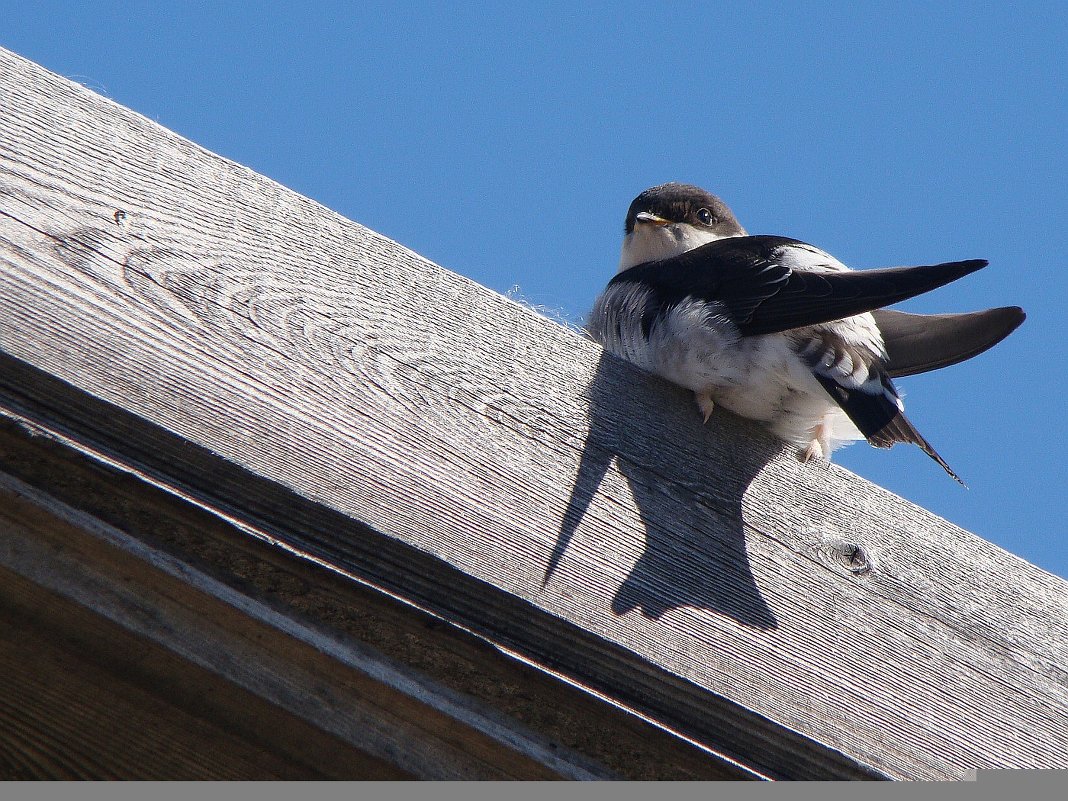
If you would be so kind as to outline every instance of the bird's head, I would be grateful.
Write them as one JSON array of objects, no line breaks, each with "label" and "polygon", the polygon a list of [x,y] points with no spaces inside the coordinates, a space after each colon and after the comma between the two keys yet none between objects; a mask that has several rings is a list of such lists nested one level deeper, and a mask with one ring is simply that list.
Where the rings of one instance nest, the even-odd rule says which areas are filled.
[{"label": "bird's head", "polygon": [[646,190],[636,197],[631,204],[626,217],[619,272],[639,264],[671,258],[712,241],[733,236],[745,236],[746,232],[739,224],[730,210],[718,197],[696,186],[677,183],[666,183]]}]

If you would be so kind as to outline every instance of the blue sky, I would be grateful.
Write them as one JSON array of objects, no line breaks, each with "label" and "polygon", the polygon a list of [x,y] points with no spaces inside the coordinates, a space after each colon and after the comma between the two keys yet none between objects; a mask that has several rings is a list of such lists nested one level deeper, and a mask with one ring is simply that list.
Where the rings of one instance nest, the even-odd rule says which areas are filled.
[{"label": "blue sky", "polygon": [[580,3],[489,4],[253,3],[16,3],[0,0],[0,45],[81,83],[400,242],[440,264],[566,320],[579,321],[616,267],[624,212],[639,190],[670,179],[702,184],[723,197],[750,232],[790,235],[816,244],[857,268],[987,257],[988,269],[902,307],[919,312],[959,311],[1018,303],[1030,314],[1023,328],[996,349],[963,365],[901,381],[912,420],[971,487],[963,491],[918,449],[900,446],[887,453],[859,443],[835,454],[838,463],[1051,571],[1068,578],[1065,399],[1068,260],[1059,249],[1068,219],[1068,13],[1062,3],[977,4],[973,3],[820,4]]}]

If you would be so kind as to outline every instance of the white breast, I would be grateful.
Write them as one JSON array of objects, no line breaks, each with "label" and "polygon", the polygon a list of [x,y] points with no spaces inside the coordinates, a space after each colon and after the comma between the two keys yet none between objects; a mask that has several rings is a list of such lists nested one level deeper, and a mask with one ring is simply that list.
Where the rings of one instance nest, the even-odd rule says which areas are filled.
[{"label": "white breast", "polygon": [[833,446],[863,437],[812,374],[807,364],[800,357],[791,336],[784,334],[743,337],[715,304],[692,299],[683,301],[656,322],[647,338],[642,329],[642,317],[656,300],[651,291],[634,284],[609,285],[596,302],[587,327],[591,335],[610,352],[697,394],[710,394],[715,403],[739,415],[763,423],[781,439],[802,447],[810,441],[813,426],[822,422],[831,426]]}]

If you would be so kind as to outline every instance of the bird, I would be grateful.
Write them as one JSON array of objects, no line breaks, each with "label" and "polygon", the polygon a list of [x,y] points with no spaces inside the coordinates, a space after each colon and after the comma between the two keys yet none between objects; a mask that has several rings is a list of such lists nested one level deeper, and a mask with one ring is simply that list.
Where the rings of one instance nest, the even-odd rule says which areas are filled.
[{"label": "bird", "polygon": [[705,424],[717,405],[758,422],[795,449],[801,462],[830,458],[834,449],[860,438],[881,449],[908,442],[918,446],[962,486],[962,480],[904,414],[904,405],[893,379],[942,368],[976,356],[1004,339],[1026,319],[1018,305],[968,313],[921,315],[884,308],[953,282],[986,266],[987,260],[971,259],[922,266],[853,270],[817,246],[784,236],[748,234],[722,199],[695,185],[672,182],[641,191],[628,208],[618,271],[596,299],[585,329],[610,353],[692,391]]}]

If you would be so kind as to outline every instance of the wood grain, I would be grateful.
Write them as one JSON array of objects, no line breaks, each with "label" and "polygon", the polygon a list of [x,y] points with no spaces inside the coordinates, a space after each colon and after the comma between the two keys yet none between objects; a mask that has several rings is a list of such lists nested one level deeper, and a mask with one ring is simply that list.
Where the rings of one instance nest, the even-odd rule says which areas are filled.
[{"label": "wood grain", "polygon": [[121,627],[9,571],[0,569],[0,730],[0,780],[266,780],[411,779],[389,763],[346,745],[300,719],[128,632]]},{"label": "wood grain", "polygon": [[[134,653],[133,671],[142,670],[148,658],[137,651],[157,652],[166,648],[183,666],[167,668],[163,691],[185,672],[214,674],[196,683],[200,694],[217,692],[220,684],[229,695],[254,695],[275,711],[243,726],[280,752],[298,751],[314,777],[332,778],[530,779],[595,778],[599,776],[516,728],[510,730],[447,694],[417,674],[405,672],[345,638],[313,629],[217,582],[204,573],[60,503],[13,478],[0,473],[0,573],[12,575],[11,606],[28,605],[17,586],[27,581],[55,598],[29,607],[54,628],[73,628],[62,612],[42,612],[50,607],[79,605],[94,610],[73,639],[93,644],[89,652],[103,651],[100,640],[117,640]],[[106,678],[92,677],[85,708],[107,728],[122,725],[125,716],[144,719],[159,718],[157,698],[126,698],[114,706],[100,703],[96,684],[107,687]],[[186,746],[197,741],[204,777],[228,778],[224,769],[237,744],[217,743],[198,729],[210,729],[189,719],[169,724],[185,733]],[[140,766],[141,776],[165,778],[175,768],[149,754],[131,755],[122,741],[93,744],[126,777]],[[67,742],[65,707],[34,686],[26,695],[45,701],[25,718]],[[38,665],[52,662],[43,655],[29,661],[21,672],[39,682]],[[269,727],[279,725],[296,729],[281,738]],[[120,681],[123,693],[111,688],[110,695],[139,695]],[[78,694],[74,681],[54,695]],[[255,720],[255,705],[245,704],[241,713]],[[183,739],[168,730],[161,743]],[[241,766],[246,777],[256,777],[253,766]]]},{"label": "wood grain", "polygon": [[[414,760],[409,752],[442,752],[425,720],[424,704],[453,720],[451,739],[463,741],[463,731],[496,740],[499,751],[490,761],[516,778],[544,778],[547,769],[559,776],[669,780],[750,779],[755,775],[501,651],[495,644],[348,575],[340,575],[251,537],[243,528],[74,447],[61,437],[49,436],[0,417],[0,466],[16,474],[0,478],[13,492],[0,492],[0,560],[50,592],[74,600],[129,631],[129,611],[108,601],[117,585],[136,603],[136,619],[171,623],[138,628],[139,647],[110,649],[123,672],[143,672],[145,650],[168,648],[184,667],[160,669],[165,678],[140,684],[173,686],[178,678],[190,689],[181,696],[185,707],[204,708],[203,700],[251,693],[313,726],[367,746],[362,730],[349,725],[362,702],[337,704],[336,686],[395,679],[378,696],[398,691],[410,697],[415,725],[393,726],[392,738],[372,744],[398,769],[402,761],[421,778],[440,776],[439,760]],[[320,648],[338,679],[305,682],[298,692],[277,693],[278,681],[254,679],[226,694],[202,675],[206,671],[231,682],[233,654],[247,650],[250,630],[263,630],[268,627],[260,646],[274,655],[300,649],[300,632],[319,632],[310,642],[332,641],[345,645]],[[362,762],[340,749],[326,749],[291,724],[255,727],[264,748],[285,753],[295,739],[316,752],[316,769],[323,775],[355,776]],[[253,619],[217,626],[219,616],[202,596],[205,590],[229,607],[262,612]],[[13,522],[25,547],[60,542],[61,558],[19,556]],[[249,705],[241,702],[236,715],[203,708],[200,715],[228,727]],[[180,567],[183,581],[178,585],[157,573],[160,566]],[[168,766],[142,762],[141,776],[159,775]],[[71,625],[97,643],[99,626]],[[46,737],[52,744],[70,734],[68,726]],[[115,543],[128,546],[116,572]],[[284,669],[290,685],[298,673],[287,659]],[[175,615],[170,599],[176,595],[185,614]],[[71,541],[84,543],[72,560]],[[67,611],[49,617],[67,624]],[[453,762],[466,762],[467,744]],[[197,666],[182,659],[192,649]],[[54,510],[62,510],[66,525],[55,519]],[[378,734],[390,734],[390,727],[378,725]],[[25,670],[41,669],[28,659]],[[92,652],[79,641],[74,650]],[[363,674],[344,679],[347,670]]]},{"label": "wood grain", "polygon": [[[51,406],[42,382],[1,380],[11,408],[56,420],[76,437],[296,551],[376,583],[675,730],[775,777],[955,778],[981,767],[1065,767],[1068,763],[1068,589],[1065,582],[834,466],[801,466],[755,427],[719,413],[703,429],[685,394],[608,357],[584,338],[138,116],[8,53],[0,61],[0,350],[85,392],[86,402]],[[129,415],[99,413],[106,403]]]}]

